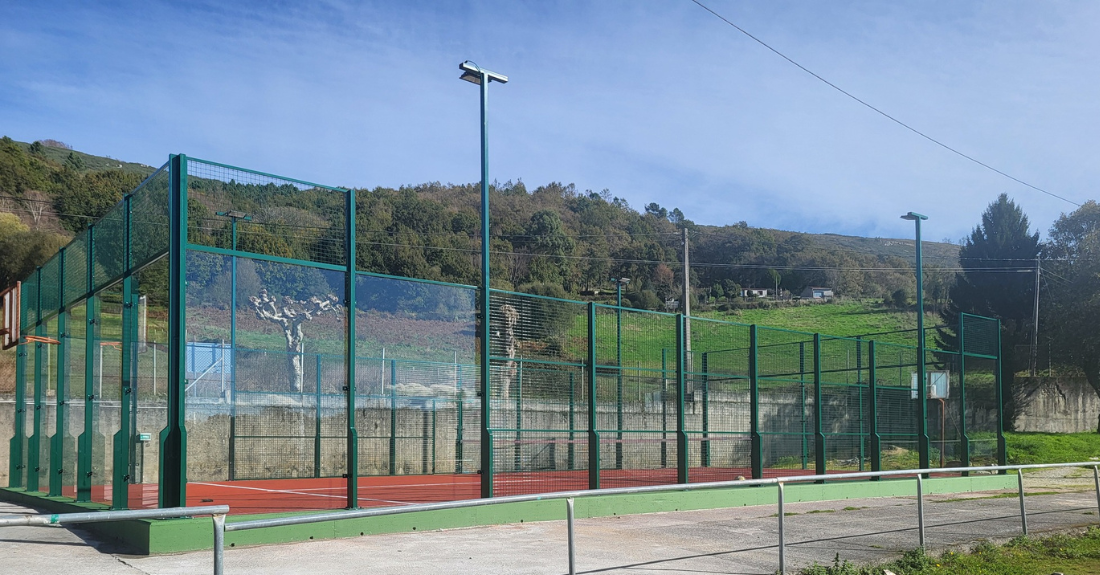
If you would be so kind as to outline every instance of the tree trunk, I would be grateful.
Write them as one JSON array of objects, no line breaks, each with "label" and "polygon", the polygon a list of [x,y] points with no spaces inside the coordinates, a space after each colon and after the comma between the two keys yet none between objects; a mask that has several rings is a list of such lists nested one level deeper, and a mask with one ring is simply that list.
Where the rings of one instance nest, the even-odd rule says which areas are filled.
[{"label": "tree trunk", "polygon": [[299,392],[303,391],[304,377],[304,335],[300,322],[284,330],[287,341],[287,346],[290,380],[292,391]]}]

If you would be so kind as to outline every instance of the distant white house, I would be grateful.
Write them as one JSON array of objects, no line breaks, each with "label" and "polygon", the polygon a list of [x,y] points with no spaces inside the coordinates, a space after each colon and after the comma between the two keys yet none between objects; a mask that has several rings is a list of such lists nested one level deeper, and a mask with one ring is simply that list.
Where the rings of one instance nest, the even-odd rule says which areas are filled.
[{"label": "distant white house", "polygon": [[769,294],[769,290],[765,288],[742,288],[741,293],[741,297],[745,298],[750,297],[765,297]]},{"label": "distant white house", "polygon": [[831,288],[823,287],[811,287],[813,286],[805,288],[801,295],[802,299],[828,299],[834,297],[834,293]]}]

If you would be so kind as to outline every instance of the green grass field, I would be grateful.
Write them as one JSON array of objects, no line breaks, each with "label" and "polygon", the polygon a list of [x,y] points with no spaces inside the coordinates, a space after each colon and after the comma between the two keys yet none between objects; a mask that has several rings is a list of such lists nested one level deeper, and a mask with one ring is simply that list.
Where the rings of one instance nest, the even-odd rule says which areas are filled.
[{"label": "green grass field", "polygon": [[1091,527],[1084,534],[1074,535],[1058,534],[1040,538],[1019,537],[1003,545],[996,545],[985,542],[980,543],[967,552],[948,551],[936,556],[919,549],[905,553],[901,559],[875,566],[858,566],[837,557],[831,565],[815,565],[798,571],[798,575],[879,575],[887,569],[900,575],[954,575],[962,573],[978,573],[988,575],[1047,575],[1051,573],[1070,573],[1080,575],[1100,575],[1100,528]]}]

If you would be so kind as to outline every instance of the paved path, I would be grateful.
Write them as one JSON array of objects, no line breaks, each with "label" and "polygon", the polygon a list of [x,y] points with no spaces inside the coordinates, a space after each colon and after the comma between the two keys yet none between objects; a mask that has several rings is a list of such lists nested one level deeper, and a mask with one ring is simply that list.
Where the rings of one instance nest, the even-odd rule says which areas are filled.
[{"label": "paved path", "polygon": [[[567,573],[566,527],[563,521],[535,523],[365,537],[226,550],[226,575],[362,573],[410,574],[418,573],[553,574]],[[578,574],[773,574],[777,567],[777,519],[771,506],[739,508],[577,520]],[[873,499],[788,504],[786,521],[788,570],[831,561],[836,553],[855,562],[884,561],[918,545],[915,498],[877,498]],[[213,572],[210,551],[148,557],[125,555],[95,541],[80,529],[12,527],[0,529],[0,574],[34,573],[40,575],[77,573],[175,575]],[[987,493],[928,497],[925,504],[928,545],[934,551],[970,545],[982,539],[1003,540],[1020,535],[1019,499]],[[1029,531],[1032,535],[1098,523],[1096,498],[1090,476],[1041,484],[1028,478],[1028,491],[1037,493],[1027,498]],[[0,503],[0,515],[23,512],[22,508]]]}]

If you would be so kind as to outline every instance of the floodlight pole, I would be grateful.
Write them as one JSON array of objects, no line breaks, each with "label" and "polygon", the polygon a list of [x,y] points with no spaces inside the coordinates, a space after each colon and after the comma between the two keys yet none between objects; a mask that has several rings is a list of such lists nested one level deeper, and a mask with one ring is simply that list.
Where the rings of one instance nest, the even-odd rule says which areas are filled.
[{"label": "floodlight pole", "polygon": [[926,353],[925,348],[923,290],[922,261],[921,220],[928,220],[927,216],[913,212],[907,212],[901,219],[914,221],[916,242],[915,252],[917,312],[917,332],[918,404],[918,439],[919,467],[926,470],[929,465],[929,439],[927,417]]},{"label": "floodlight pole", "polygon": [[489,432],[490,414],[490,263],[490,243],[489,191],[487,115],[488,84],[493,81],[504,83],[508,81],[507,77],[481,68],[471,61],[465,61],[458,66],[464,72],[460,78],[480,86],[481,153],[481,228],[482,234],[481,259],[482,266],[480,298],[480,374],[479,393],[481,400],[481,497],[486,498],[493,496],[493,462],[491,436]]}]

